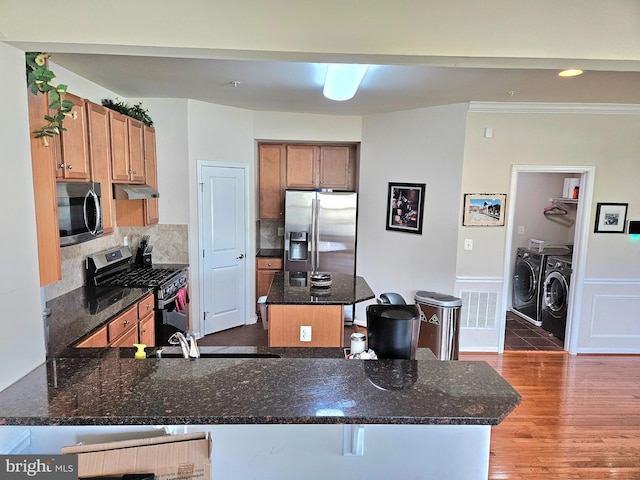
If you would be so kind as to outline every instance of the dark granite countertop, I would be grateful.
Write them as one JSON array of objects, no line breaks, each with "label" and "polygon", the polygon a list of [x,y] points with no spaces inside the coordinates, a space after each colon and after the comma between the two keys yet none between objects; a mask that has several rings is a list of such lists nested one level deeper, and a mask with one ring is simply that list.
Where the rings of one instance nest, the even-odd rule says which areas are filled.
[{"label": "dark granite countertop", "polygon": [[51,359],[0,393],[0,425],[135,425],[234,424],[404,424],[427,425],[496,425],[518,405],[521,396],[484,361],[434,361],[428,351],[419,352],[418,360],[344,360],[341,349],[273,349],[253,347],[202,347],[202,352],[277,352],[284,358],[201,358],[193,361],[180,358],[153,358],[134,360],[132,348],[84,349],[77,356]]},{"label": "dark granite countertop", "polygon": [[338,273],[332,273],[332,283],[330,287],[319,288],[310,286],[309,278],[310,272],[285,272],[279,271],[275,273],[266,301],[267,304],[305,304],[348,305],[375,298],[374,293],[362,277]]},{"label": "dark granite countertop", "polygon": [[[66,348],[96,330],[148,294],[153,290],[149,288],[99,287],[83,286],[55,298],[46,303],[46,308],[50,313],[47,319],[47,357],[59,356]],[[154,264],[152,269],[167,269],[184,270],[188,269],[188,265],[182,264]]]},{"label": "dark granite countertop", "polygon": [[81,287],[46,302],[46,307],[50,313],[47,322],[48,331],[47,356],[52,357],[58,356],[68,347],[86,335],[91,333],[151,292],[153,290],[146,288],[102,287],[95,288]]},{"label": "dark granite countertop", "polygon": [[257,251],[256,257],[261,258],[265,257],[272,258],[283,258],[284,256],[284,249],[271,249],[261,248]]}]

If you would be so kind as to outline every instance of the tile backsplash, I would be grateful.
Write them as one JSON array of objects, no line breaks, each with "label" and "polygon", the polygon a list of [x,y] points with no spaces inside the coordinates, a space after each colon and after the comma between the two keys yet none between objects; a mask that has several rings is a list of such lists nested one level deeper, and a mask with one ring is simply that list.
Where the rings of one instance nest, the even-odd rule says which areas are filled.
[{"label": "tile backsplash", "polygon": [[125,235],[134,257],[141,235],[150,235],[149,244],[153,246],[152,256],[154,264],[168,263],[183,264],[189,264],[188,245],[188,225],[177,225],[161,224],[148,227],[117,227],[114,233],[83,243],[61,248],[62,279],[44,287],[46,301],[83,286],[85,282],[85,260],[88,255],[122,245],[123,245]]},{"label": "tile backsplash", "polygon": [[257,230],[258,234],[257,244],[259,248],[276,249],[280,249],[284,248],[284,237],[278,235],[278,228],[283,228],[285,224],[281,221],[259,221]]}]

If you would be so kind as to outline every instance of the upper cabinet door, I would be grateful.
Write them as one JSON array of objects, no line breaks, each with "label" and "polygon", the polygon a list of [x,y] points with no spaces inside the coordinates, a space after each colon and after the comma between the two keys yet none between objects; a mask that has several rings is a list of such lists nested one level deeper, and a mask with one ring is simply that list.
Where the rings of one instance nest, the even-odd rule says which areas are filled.
[{"label": "upper cabinet door", "polygon": [[259,144],[259,219],[264,220],[278,220],[284,218],[284,181],[285,159],[286,152],[284,144]]},{"label": "upper cabinet door", "polygon": [[89,157],[91,165],[91,180],[101,184],[102,198],[102,209],[103,225],[104,235],[114,231],[114,207],[112,195],[111,166],[111,157],[109,127],[109,116],[107,107],[87,101],[86,106],[89,146]]},{"label": "upper cabinet door", "polygon": [[88,137],[85,104],[85,100],[73,94],[67,93],[62,99],[71,101],[75,104],[72,110],[75,116],[69,116],[64,119],[63,126],[66,130],[61,132],[60,137],[60,155],[56,167],[56,179],[90,181],[90,165],[88,153]]},{"label": "upper cabinet door", "polygon": [[344,190],[353,190],[352,179],[352,163],[354,156],[353,152],[355,148],[348,146],[320,146],[319,177],[319,187]]},{"label": "upper cabinet door", "polygon": [[[154,188],[158,191],[157,172],[156,139],[155,128],[144,125],[143,129],[144,151],[144,159],[146,183]],[[144,200],[145,216],[145,225],[157,224],[159,220],[158,198],[153,198]]]},{"label": "upper cabinet door", "polygon": [[110,130],[111,136],[110,140],[111,152],[111,162],[112,178],[114,182],[129,182],[130,175],[129,172],[129,145],[128,134],[127,117],[114,111],[110,110],[109,115]]},{"label": "upper cabinet door", "polygon": [[133,183],[145,183],[144,149],[143,130],[143,123],[137,120],[130,118],[127,119],[128,125],[129,161],[129,167],[130,181]]},{"label": "upper cabinet door", "polygon": [[304,189],[315,188],[318,186],[317,177],[319,154],[319,147],[312,145],[287,145],[286,172],[286,188],[300,188]]}]

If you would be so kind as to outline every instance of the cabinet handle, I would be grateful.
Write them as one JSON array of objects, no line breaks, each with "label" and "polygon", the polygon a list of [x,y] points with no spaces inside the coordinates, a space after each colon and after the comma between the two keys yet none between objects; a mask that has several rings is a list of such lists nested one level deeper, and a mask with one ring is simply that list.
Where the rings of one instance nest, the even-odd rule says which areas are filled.
[{"label": "cabinet handle", "polygon": [[141,333],[146,333],[147,329],[146,331],[146,328],[142,328],[144,329],[141,329]]},{"label": "cabinet handle", "polygon": [[123,324],[126,325],[130,324],[129,323],[128,319],[127,321],[126,319]]},{"label": "cabinet handle", "polygon": [[61,163],[58,165],[58,169],[59,168],[63,169],[65,165],[63,164],[65,163]]},{"label": "cabinet handle", "polygon": [[266,264],[270,267],[273,265],[270,263]]},{"label": "cabinet handle", "polygon": [[70,170],[72,170],[72,166],[70,163],[68,166],[67,164],[67,169]]}]

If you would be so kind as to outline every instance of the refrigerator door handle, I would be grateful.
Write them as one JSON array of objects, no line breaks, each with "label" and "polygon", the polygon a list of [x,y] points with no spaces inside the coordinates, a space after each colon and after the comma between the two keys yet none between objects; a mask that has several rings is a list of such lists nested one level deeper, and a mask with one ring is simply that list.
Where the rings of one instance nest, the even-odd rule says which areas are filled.
[{"label": "refrigerator door handle", "polygon": [[317,206],[318,200],[313,198],[312,202],[311,215],[311,237],[310,241],[311,255],[311,264],[312,272],[317,271],[318,259],[317,244],[318,246],[318,204]]}]

